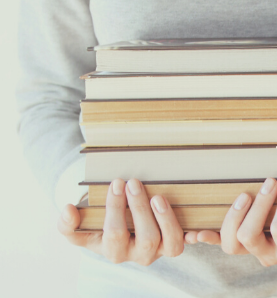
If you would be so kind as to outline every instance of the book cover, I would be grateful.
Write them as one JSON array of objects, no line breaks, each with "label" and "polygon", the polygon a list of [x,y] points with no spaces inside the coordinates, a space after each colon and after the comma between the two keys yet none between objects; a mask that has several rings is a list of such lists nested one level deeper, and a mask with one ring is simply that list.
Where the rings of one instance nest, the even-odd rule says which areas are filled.
[{"label": "book cover", "polygon": [[144,40],[122,41],[111,44],[105,45],[98,45],[94,47],[88,47],[88,51],[111,50],[167,50],[178,49],[182,50],[189,49],[206,49],[247,48],[273,48],[277,47],[277,38],[273,37],[269,37],[267,38],[204,38],[182,39],[164,39]]}]

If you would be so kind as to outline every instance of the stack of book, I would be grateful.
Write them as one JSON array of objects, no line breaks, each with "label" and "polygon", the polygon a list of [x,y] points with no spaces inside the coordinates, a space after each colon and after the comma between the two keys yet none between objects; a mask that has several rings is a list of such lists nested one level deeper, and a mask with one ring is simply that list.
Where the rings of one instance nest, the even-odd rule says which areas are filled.
[{"label": "stack of book", "polygon": [[[86,85],[86,99],[81,102],[82,119],[86,137],[85,147],[81,153],[86,154],[86,166],[85,181],[80,185],[89,185],[89,200],[77,205],[81,218],[81,224],[77,231],[102,230],[105,216],[105,203],[108,186],[113,179],[120,178],[125,180],[136,178],[142,181],[145,186],[149,199],[156,194],[165,196],[169,201],[184,231],[205,229],[220,230],[224,218],[232,203],[241,192],[248,192],[254,199],[266,177],[277,177],[277,38],[267,38],[265,39],[187,39],[122,42],[88,49],[96,51],[97,67],[96,71],[82,76]],[[131,213],[127,206],[126,215],[128,228],[132,233],[134,229]],[[268,230],[276,209],[277,200],[269,214],[264,229]]]}]

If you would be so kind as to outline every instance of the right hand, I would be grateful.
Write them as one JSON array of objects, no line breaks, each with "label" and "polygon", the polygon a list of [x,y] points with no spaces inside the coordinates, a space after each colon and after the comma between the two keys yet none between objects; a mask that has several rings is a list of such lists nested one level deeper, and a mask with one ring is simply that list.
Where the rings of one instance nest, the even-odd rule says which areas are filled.
[{"label": "right hand", "polygon": [[[85,247],[95,253],[103,255],[112,262],[116,264],[128,261],[132,261],[144,266],[148,266],[162,256],[175,257],[183,253],[185,240],[184,234],[168,201],[161,196],[156,195],[151,199],[150,204],[143,185],[138,179],[130,179],[126,185],[123,179],[115,179],[109,186],[106,202],[106,215],[104,225],[103,232],[81,233],[74,233],[74,229],[78,228],[80,221],[80,217],[77,208],[70,204],[66,206],[58,222],[58,229],[70,242],[76,245]],[[125,212],[127,200],[133,217],[135,229],[135,236],[130,234],[127,228]],[[155,200],[160,205],[159,211],[156,207]]]}]

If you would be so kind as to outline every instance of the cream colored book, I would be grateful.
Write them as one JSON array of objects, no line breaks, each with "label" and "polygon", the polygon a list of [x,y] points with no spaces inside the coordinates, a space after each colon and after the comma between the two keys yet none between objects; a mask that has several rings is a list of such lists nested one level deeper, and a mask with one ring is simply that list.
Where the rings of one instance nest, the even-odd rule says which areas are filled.
[{"label": "cream colored book", "polygon": [[86,159],[85,182],[109,182],[116,178],[121,178],[125,180],[132,178],[136,178],[142,181],[167,181],[200,180],[235,179],[264,179],[268,177],[277,177],[277,151],[276,144],[270,145],[255,145],[233,146],[187,146],[131,147],[114,147],[86,148],[80,152],[86,153]]},{"label": "cream colored book", "polygon": [[86,99],[102,100],[103,99],[137,99],[148,98],[152,99],[157,98],[220,98],[249,97],[276,97],[277,91],[277,73],[228,73],[224,74],[220,73],[206,74],[160,73],[122,73],[100,72],[92,72],[81,77],[85,80],[86,90]]},{"label": "cream colored book", "polygon": [[80,123],[84,130],[85,138],[86,142],[84,146],[88,147],[139,146],[158,146],[181,145],[197,145],[220,144],[228,145],[253,144],[262,144],[277,143],[277,119],[275,120],[215,120],[211,121],[207,120],[189,121],[169,121],[127,122],[120,122]]},{"label": "cream colored book", "polygon": [[122,41],[106,45],[99,45],[93,48],[88,49],[96,51],[97,70],[102,71],[131,72],[229,72],[240,71],[244,72],[263,71],[275,71],[277,68],[277,40],[275,36],[270,38],[224,38],[210,39],[204,38],[176,39],[140,40],[126,41]]}]

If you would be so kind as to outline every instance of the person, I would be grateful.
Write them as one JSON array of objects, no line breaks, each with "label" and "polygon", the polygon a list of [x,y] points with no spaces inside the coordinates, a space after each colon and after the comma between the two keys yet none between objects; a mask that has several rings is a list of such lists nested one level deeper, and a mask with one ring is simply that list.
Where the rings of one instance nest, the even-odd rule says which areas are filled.
[{"label": "person", "polygon": [[[276,179],[268,178],[251,206],[252,199],[246,194],[241,194],[227,214],[220,233],[209,231],[194,231],[183,234],[166,198],[154,196],[149,204],[142,183],[133,176],[127,183],[118,177],[111,183],[107,197],[107,211],[103,233],[74,234],[73,230],[78,226],[79,218],[76,209],[72,204],[76,204],[88,191],[77,184],[83,180],[84,158],[79,152],[84,139],[79,126],[80,107],[78,101],[84,97],[84,84],[78,77],[95,69],[95,54],[85,50],[89,46],[112,43],[122,40],[181,38],[271,37],[276,36],[277,20],[277,3],[273,0],[258,1],[254,0],[219,0],[215,2],[180,0],[169,1],[165,0],[100,0],[67,0],[43,0],[39,1],[21,0],[19,30],[19,58],[23,72],[17,91],[18,106],[21,116],[19,131],[25,154],[35,174],[50,197],[60,210],[65,206],[58,224],[59,231],[72,243],[83,247],[79,278],[79,290],[81,297],[214,297],[277,297],[277,215],[273,219],[270,236],[262,231],[264,221],[277,195]],[[127,230],[124,215],[127,200],[135,222],[136,236],[131,236]]]}]

